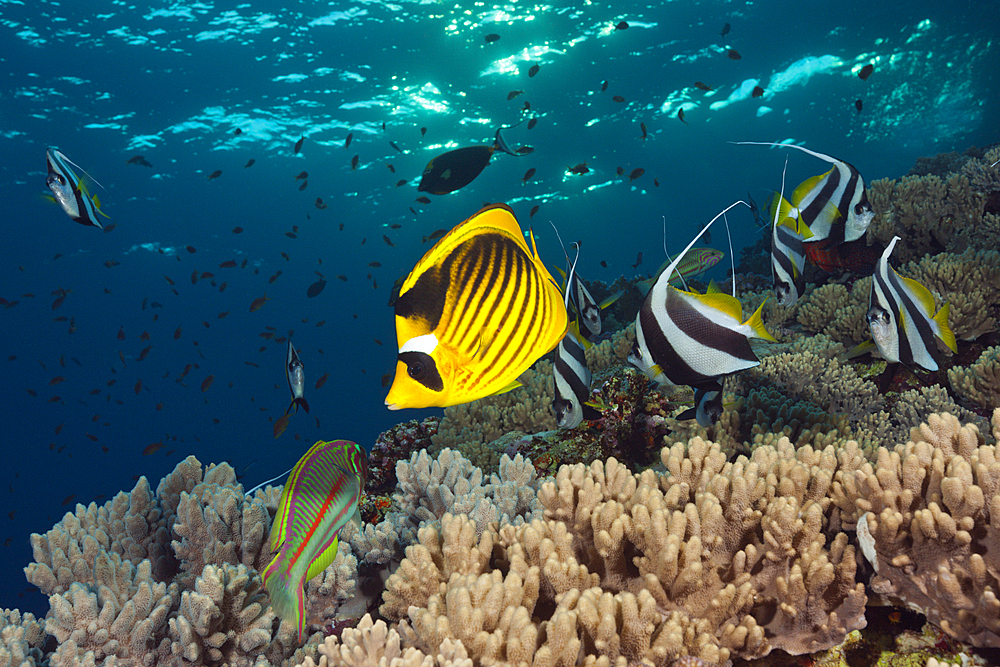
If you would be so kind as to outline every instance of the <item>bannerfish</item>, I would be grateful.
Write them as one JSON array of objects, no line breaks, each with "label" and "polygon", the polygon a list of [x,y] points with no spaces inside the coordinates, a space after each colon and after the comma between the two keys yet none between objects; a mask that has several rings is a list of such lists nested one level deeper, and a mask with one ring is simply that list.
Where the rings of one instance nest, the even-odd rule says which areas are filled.
[{"label": "bannerfish", "polygon": [[[676,286],[682,285],[686,280],[700,276],[714,266],[725,256],[724,252],[711,248],[692,248],[680,258],[669,280],[670,284]],[[643,297],[648,293],[657,279],[673,260],[669,259],[663,262],[657,271],[655,277],[640,281],[636,285]]]},{"label": "bannerfish", "polygon": [[696,419],[698,424],[705,428],[712,426],[721,418],[723,411],[723,388],[721,382],[713,381],[695,390],[694,406],[677,415],[675,419],[682,420]]},{"label": "bannerfish", "polygon": [[636,340],[628,357],[628,362],[659,383],[663,377],[676,385],[688,384],[695,389],[706,388],[723,377],[760,364],[747,339],[753,337],[775,340],[766,330],[761,319],[763,304],[744,322],[741,303],[733,296],[709,290],[706,294],[679,290],[669,285],[669,278],[677,264],[709,226],[736,204],[732,204],[710,221],[658,278],[647,295],[636,317]]},{"label": "bannerfish", "polygon": [[109,217],[100,210],[100,201],[96,195],[90,195],[84,182],[79,179],[69,166],[73,163],[63,154],[55,148],[48,148],[46,153],[47,167],[46,184],[52,193],[51,197],[74,221],[86,226],[93,226],[103,230],[103,224],[99,216]]},{"label": "bannerfish", "polygon": [[529,230],[530,250],[511,208],[505,204],[491,204],[455,227],[426,253],[404,280],[394,307],[398,349],[395,378],[384,403],[391,409],[449,406],[466,403],[520,386],[515,379],[540,357],[557,346],[567,329],[568,317],[559,289],[538,255],[533,235]]},{"label": "bannerfish", "polygon": [[511,149],[502,137],[501,131],[510,128],[501,127],[496,131],[494,143],[490,146],[472,146],[451,150],[435,157],[428,163],[423,172],[418,190],[432,194],[441,195],[455,191],[471,183],[486,167],[495,151],[499,150],[509,155],[520,156],[516,151]]},{"label": "bannerfish", "polygon": [[559,428],[568,429],[576,428],[584,419],[591,420],[601,418],[601,413],[588,404],[592,376],[586,362],[585,349],[590,345],[580,334],[578,323],[574,321],[557,347],[553,366],[554,382],[554,398],[551,404]]},{"label": "bannerfish", "polygon": [[295,624],[300,642],[305,632],[305,584],[333,563],[338,551],[340,529],[350,521],[360,522],[358,503],[366,482],[368,465],[366,452],[356,443],[344,440],[318,441],[309,449],[292,470],[284,486],[270,534],[271,552],[277,552],[262,574],[264,584],[269,593],[272,608],[279,617]]},{"label": "bannerfish", "polygon": [[791,225],[781,224],[788,211],[788,204],[783,195],[785,180],[785,170],[783,169],[781,190],[773,197],[769,207],[772,214],[772,228],[771,259],[773,286],[776,299],[781,306],[792,306],[804,292],[804,278],[803,273],[805,258],[803,238]]},{"label": "bannerfish", "polygon": [[957,352],[956,339],[948,324],[949,305],[945,303],[934,315],[934,298],[930,291],[917,281],[900,276],[889,264],[888,260],[899,237],[895,236],[883,253],[874,272],[867,319],[874,343],[884,359],[890,362],[901,362],[907,365],[916,364],[930,371],[939,370],[933,352],[936,348],[935,338],[940,338],[952,352]]},{"label": "bannerfish", "polygon": [[830,171],[806,180],[794,190],[791,200],[791,216],[796,222],[796,231],[803,235],[806,242],[814,242],[830,237],[833,245],[859,238],[865,233],[874,216],[874,212],[868,197],[864,180],[856,168],[843,161],[794,144],[780,144],[765,142],[736,142],[740,144],[762,145],[793,148],[835,165]]}]

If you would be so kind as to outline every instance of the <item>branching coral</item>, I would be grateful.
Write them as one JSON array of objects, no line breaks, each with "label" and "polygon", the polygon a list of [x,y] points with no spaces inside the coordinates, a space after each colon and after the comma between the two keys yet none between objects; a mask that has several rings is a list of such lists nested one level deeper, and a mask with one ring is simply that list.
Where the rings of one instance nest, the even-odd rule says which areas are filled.
[{"label": "branching coral", "polygon": [[978,359],[968,367],[955,367],[948,370],[948,379],[953,391],[958,395],[971,402],[983,408],[1000,406],[1000,346],[994,346],[984,350]]},{"label": "branching coral", "polygon": [[0,609],[0,666],[7,667],[33,667],[37,664],[41,664],[43,659],[41,648],[45,640],[44,621],[38,621],[32,613],[22,613],[16,609]]},{"label": "branching coral", "polygon": [[[873,590],[900,599],[923,613],[950,636],[977,646],[1000,646],[1000,466],[995,446],[985,444],[975,425],[962,425],[955,416],[934,414],[918,428],[912,429],[910,441],[891,450],[881,448],[875,465],[867,464],[856,473],[858,497],[856,505],[867,512],[858,522],[858,537],[877,573],[872,582]],[[1000,430],[1000,409],[994,413],[994,431]]]},{"label": "branching coral", "polygon": [[932,256],[927,256],[900,269],[901,275],[913,278],[935,293],[950,306],[949,323],[957,338],[964,340],[972,340],[989,331],[997,331],[997,318],[1000,313],[1000,253],[996,250],[978,250],[970,249],[961,254],[944,253]]}]

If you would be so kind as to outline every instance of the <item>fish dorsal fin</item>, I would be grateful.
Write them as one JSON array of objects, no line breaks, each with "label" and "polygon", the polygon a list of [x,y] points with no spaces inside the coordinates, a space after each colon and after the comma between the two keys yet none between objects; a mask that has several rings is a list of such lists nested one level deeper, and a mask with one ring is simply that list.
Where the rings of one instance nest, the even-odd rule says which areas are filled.
[{"label": "fish dorsal fin", "polygon": [[675,257],[653,285],[654,289],[662,278],[665,284],[669,286],[669,278],[676,269],[680,261],[693,246],[718,218],[722,216],[734,207],[740,204],[747,206],[746,202],[739,200],[728,206],[705,225],[702,229],[689,243],[682,252]]},{"label": "fish dorsal fin", "polygon": [[709,284],[707,288],[706,293],[707,294],[721,293],[721,289],[717,283],[713,278]]},{"label": "fish dorsal fin", "polygon": [[[732,279],[732,296],[736,299],[735,261],[735,257],[733,253],[731,234],[728,222],[728,217],[724,214],[724,220],[726,227],[731,259],[732,273],[731,271]],[[710,288],[712,282],[714,282],[714,280],[710,282]],[[716,286],[717,290],[718,286]]]},{"label": "fish dorsal fin", "polygon": [[498,148],[504,153],[518,157],[524,156],[512,150],[503,138],[500,131],[507,129],[513,129],[525,121],[523,120],[512,126],[501,127],[497,130],[493,147],[494,150]]},{"label": "fish dorsal fin", "polygon": [[717,290],[713,293],[710,288],[707,294],[700,294],[689,292],[687,294],[696,299],[701,303],[732,318],[737,322],[742,323],[742,304],[736,298]]},{"label": "fish dorsal fin", "polygon": [[913,279],[901,276],[897,275],[911,296],[919,305],[926,316],[931,319],[935,309],[934,299],[932,293],[924,285]]},{"label": "fish dorsal fin", "polygon": [[827,155],[813,151],[805,147],[790,143],[757,142],[749,141],[744,141],[740,142],[731,142],[740,145],[760,145],[776,147],[793,148],[801,151],[832,164],[840,164],[842,161]]},{"label": "fish dorsal fin", "polygon": [[[106,191],[106,188],[83,168],[71,160],[60,151],[56,150],[55,152],[64,160],[77,168],[91,181],[95,183],[104,190]],[[83,179],[77,179],[82,185]]]},{"label": "fish dorsal fin", "polygon": [[[676,268],[676,264],[682,259],[685,253],[683,253],[677,257],[677,261],[674,260],[667,251],[666,246],[666,223],[665,216],[661,216],[663,221],[663,250],[668,262],[672,262],[667,266],[672,266]],[[681,284],[684,290],[688,290],[689,288],[683,275],[678,271],[678,277],[680,278]],[[668,274],[668,283],[671,277]]]},{"label": "fish dorsal fin", "polygon": [[266,480],[262,482],[245,493],[245,496],[249,497],[253,493],[259,489],[270,483],[275,481],[288,474],[294,469],[294,467],[288,470],[273,478]]},{"label": "fish dorsal fin", "polygon": [[817,187],[819,183],[833,171],[831,167],[831,170],[809,178],[798,185],[792,193],[791,201],[791,205],[798,208],[804,198]]}]

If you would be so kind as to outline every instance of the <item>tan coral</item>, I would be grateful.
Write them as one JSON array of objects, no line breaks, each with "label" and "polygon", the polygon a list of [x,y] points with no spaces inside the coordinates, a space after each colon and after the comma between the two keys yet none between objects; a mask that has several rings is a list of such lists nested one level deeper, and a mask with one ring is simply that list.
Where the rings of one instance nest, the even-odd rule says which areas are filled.
[{"label": "tan coral", "polygon": [[976,250],[971,248],[960,254],[946,253],[926,256],[899,269],[900,274],[914,279],[939,296],[938,305],[946,301],[949,305],[949,323],[958,340],[973,340],[984,333],[997,330],[997,314],[1000,309],[1000,252],[993,250]]},{"label": "tan coral", "polygon": [[[1000,467],[995,446],[985,445],[975,425],[964,425],[952,414],[933,415],[921,427],[912,429],[910,441],[891,450],[881,448],[875,465],[866,465],[855,473],[861,497],[857,504],[868,512],[858,521],[858,535],[878,574],[871,581],[874,591],[900,599],[920,611],[950,636],[977,646],[1000,646],[1000,581],[997,577],[1000,565]],[[994,413],[994,430],[1000,429],[1000,410]]]},{"label": "tan coral", "polygon": [[46,639],[44,620],[38,621],[32,613],[22,613],[16,609],[6,609],[0,608],[0,666],[7,667],[32,667],[43,662],[41,649]]},{"label": "tan coral", "polygon": [[948,369],[948,379],[953,391],[963,398],[984,408],[1000,406],[1000,346],[994,346],[984,350],[978,359],[968,367],[955,367]]}]

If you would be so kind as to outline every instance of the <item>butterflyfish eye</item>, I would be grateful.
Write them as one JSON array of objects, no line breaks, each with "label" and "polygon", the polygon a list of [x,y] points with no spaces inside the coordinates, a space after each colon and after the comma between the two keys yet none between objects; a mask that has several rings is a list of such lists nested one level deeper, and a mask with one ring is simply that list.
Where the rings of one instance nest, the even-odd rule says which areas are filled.
[{"label": "butterflyfish eye", "polygon": [[403,352],[398,355],[398,360],[405,364],[408,376],[413,380],[433,391],[443,391],[444,385],[434,360],[431,356],[423,352]]}]

